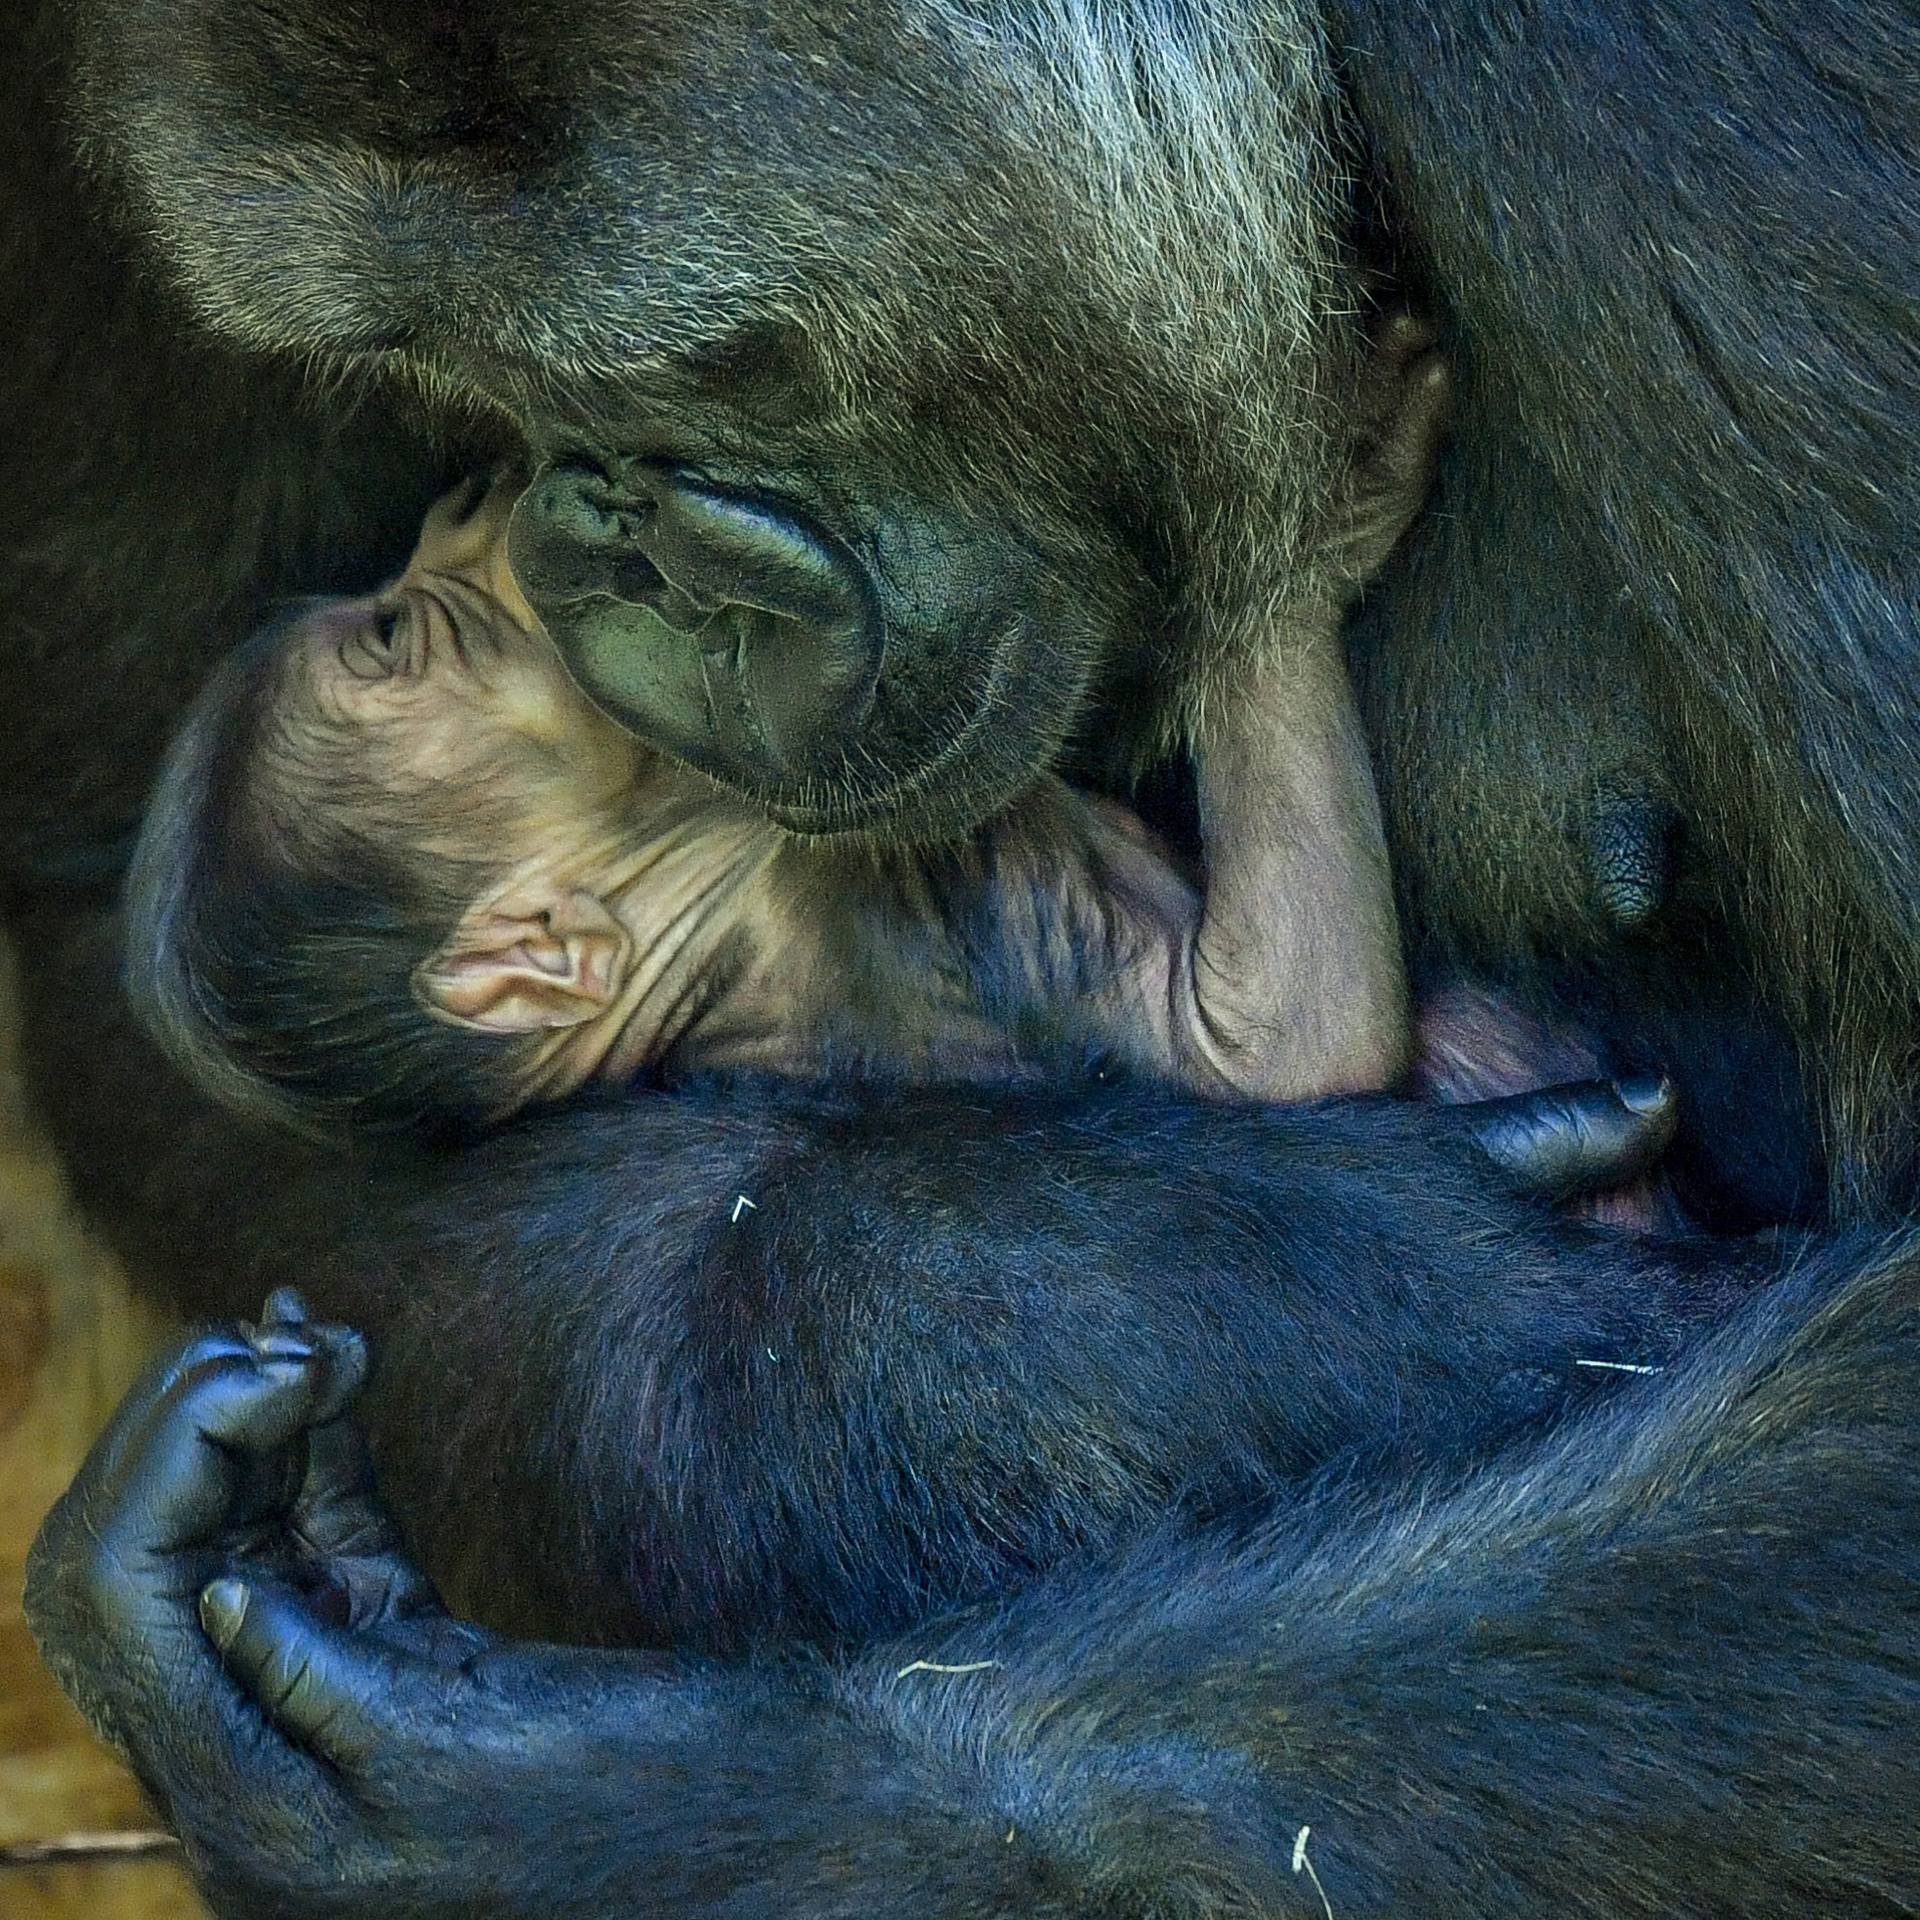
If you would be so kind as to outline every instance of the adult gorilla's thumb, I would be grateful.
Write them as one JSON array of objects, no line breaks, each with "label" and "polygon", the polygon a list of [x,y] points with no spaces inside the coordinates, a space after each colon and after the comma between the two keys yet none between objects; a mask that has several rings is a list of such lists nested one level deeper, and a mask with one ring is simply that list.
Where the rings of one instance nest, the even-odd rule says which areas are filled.
[{"label": "adult gorilla's thumb", "polygon": [[1626,1184],[1652,1168],[1671,1144],[1678,1122],[1678,1101],[1670,1081],[1650,1074],[1613,1081],[1578,1082],[1466,1105],[1455,1111],[1473,1139],[1519,1191],[1553,1201]]},{"label": "adult gorilla's thumb", "polygon": [[368,1637],[323,1621],[299,1595],[263,1582],[226,1577],[211,1582],[199,1595],[199,1619],[232,1675],[285,1737],[345,1771],[356,1769],[393,1738],[417,1677],[417,1661]]}]

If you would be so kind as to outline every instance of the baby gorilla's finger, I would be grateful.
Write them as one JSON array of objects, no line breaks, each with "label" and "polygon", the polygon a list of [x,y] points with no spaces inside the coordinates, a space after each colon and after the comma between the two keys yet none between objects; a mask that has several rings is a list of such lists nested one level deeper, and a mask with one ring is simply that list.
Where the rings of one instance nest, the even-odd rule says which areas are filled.
[{"label": "baby gorilla's finger", "polygon": [[1479,1147],[1506,1173],[1517,1191],[1552,1201],[1626,1184],[1652,1167],[1672,1142],[1677,1123],[1677,1101],[1671,1084],[1659,1076],[1638,1076],[1616,1082],[1592,1081],[1546,1088],[1455,1109]]},{"label": "baby gorilla's finger", "polygon": [[224,1577],[209,1584],[199,1597],[200,1620],[231,1675],[286,1738],[345,1773],[364,1769],[383,1749],[407,1734],[425,1699],[422,1681],[431,1674],[442,1690],[458,1676],[434,1672],[412,1656],[352,1630],[327,1624],[301,1597],[261,1580]]}]

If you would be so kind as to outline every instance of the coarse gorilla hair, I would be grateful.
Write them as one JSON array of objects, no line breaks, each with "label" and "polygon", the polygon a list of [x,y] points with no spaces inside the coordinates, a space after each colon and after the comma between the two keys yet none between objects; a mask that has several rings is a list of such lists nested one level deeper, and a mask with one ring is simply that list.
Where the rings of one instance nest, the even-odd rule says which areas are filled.
[{"label": "coarse gorilla hair", "polygon": [[[244,1114],[321,1138],[352,1129],[407,1128],[450,1141],[473,1133],[512,1096],[508,1049],[489,1037],[429,1018],[416,999],[411,976],[485,885],[485,870],[452,858],[409,858],[394,837],[358,830],[355,819],[376,817],[390,796],[364,790],[349,759],[328,760],[325,739],[295,739],[274,711],[289,630],[305,610],[298,607],[258,631],[217,668],[167,755],[136,850],[126,892],[126,985],[164,1051],[202,1089]],[[267,801],[264,785],[293,771],[316,804],[300,814]],[[432,793],[410,790],[406,804],[432,809]],[[481,801],[462,786],[454,803],[466,812]]]},{"label": "coarse gorilla hair", "polygon": [[[366,362],[509,419],[538,459],[667,461],[791,503],[883,582],[898,690],[865,771],[927,770],[960,715],[991,713],[989,758],[948,762],[923,797],[955,824],[1066,744],[1125,763],[1177,727],[1253,635],[1333,469],[1363,277],[1345,251],[1348,155],[1360,155],[1387,253],[1445,321],[1458,403],[1433,513],[1354,637],[1407,923],[1428,952],[1558,1008],[1594,994],[1623,1067],[1665,1036],[1704,1150],[1735,1176],[1768,1153],[1804,1077],[1833,1154],[1837,1208],[1911,1207],[1920,971],[1920,638],[1916,597],[1920,22],[1904,1],[1501,0],[1003,0],[581,1],[47,0],[1,80],[23,188],[6,244],[23,466],[0,505],[21,639],[0,660],[35,741],[16,786],[126,759],[138,788],[154,712],[226,638],[182,620],[254,573],[290,592],[386,489],[357,453],[402,439],[297,401],[293,364]],[[855,1712],[823,1718],[814,1676],[750,1668],[751,1699],[692,1745],[666,1687],[665,1766],[601,1823],[591,1781],[556,1770],[538,1843],[507,1848],[553,1912],[653,1903],[734,1914],[1320,1911],[1298,1868],[1309,1822],[1340,1914],[1849,1914],[1910,1905],[1916,1866],[1912,1543],[1920,1533],[1911,1268],[1836,1240],[1783,1308],[1763,1302],[1700,1367],[1631,1385],[1596,1448],[1496,1458],[1458,1506],[1394,1484],[1378,1520],[1263,1559],[1190,1538],[1033,1613],[974,1615],[981,1687],[909,1687],[893,1648]],[[1434,1117],[1395,1102],[1286,1113],[1084,1093],[1005,1104],[707,1088],[542,1114],[480,1149],[342,1184],[332,1161],[238,1161],[225,1126],[58,1014],[85,939],[32,967],[40,1085],[83,1192],[196,1307],[251,1311],[266,1277],[299,1281],[382,1346],[376,1438],[407,1516],[445,1527],[489,1594],[519,1579],[543,1628],[619,1630],[661,1576],[648,1525],[677,1530],[696,1578],[738,1540],[742,1609],[779,1602],[788,1556],[754,1557],[797,1480],[868,1538],[893,1515],[903,1581],[925,1572],[924,1494],[1062,1487],[1034,1423],[1095,1460],[1124,1420],[1154,1478],[1247,1418],[1230,1370],[1311,1415],[1302,1367],[1371,1435],[1398,1424],[1409,1391],[1465,1446],[1489,1326],[1538,1337],[1545,1299],[1490,1276],[1480,1173],[1435,1155]],[[1594,816],[1622,792],[1678,823],[1666,906],[1623,933],[1592,861]],[[339,1907],[340,1827],[310,1875],[276,1804],[252,1913]],[[129,219],[112,231],[68,172],[47,80],[79,65],[81,112]],[[381,1749],[383,1834],[469,1811]],[[1784,1027],[1800,1052],[1765,1084],[1720,1063],[1728,1024]],[[1607,1267],[1570,1255],[1575,1336],[1624,1305]],[[872,1619],[875,1563],[804,1527],[852,1607]],[[248,1798],[189,1801],[198,1859],[230,1840]],[[1038,621],[1022,673],[985,670],[1010,603]],[[160,617],[129,618],[127,548],[152,558]],[[228,344],[191,335],[156,284],[164,274]],[[953,1819],[954,1766],[998,1818]]]},{"label": "coarse gorilla hair", "polygon": [[[1057,752],[1092,687],[1166,671],[1117,744],[1136,761],[1156,754],[1267,637],[1278,598],[1321,564],[1312,533],[1346,452],[1363,332],[1344,243],[1350,186],[1325,40],[1305,14],[1212,1],[1150,15],[1062,0],[1017,9],[941,3],[826,24],[832,57],[787,59],[751,4],[710,8],[692,37],[683,21],[620,5],[572,9],[560,48],[546,7],[490,0],[414,72],[425,45],[368,11],[364,26],[422,93],[373,102],[338,69],[344,22],[284,8],[242,31],[243,8],[191,8],[171,19],[97,4],[80,39],[79,119],[201,318],[248,346],[299,349],[332,372],[371,368],[530,430],[536,453],[586,437],[617,451],[630,414],[669,452],[684,433],[711,474],[775,483],[876,563],[890,625],[927,634],[898,657],[880,711],[898,729],[915,710],[958,722],[955,687],[986,670],[999,643],[978,604],[1001,577],[1024,590],[991,599],[996,616],[1043,612],[1022,677],[980,678],[979,779],[952,764],[915,794],[925,825],[964,826]],[[517,180],[511,244],[474,200],[506,167]],[[769,168],[766,137],[805,127],[805,164]],[[1184,627],[1169,659],[1117,660],[1115,640],[1151,656],[1169,611]],[[889,765],[881,740],[844,777],[863,790]],[[619,89],[637,71],[655,90],[639,120]],[[669,142],[697,149],[693,178]]]}]

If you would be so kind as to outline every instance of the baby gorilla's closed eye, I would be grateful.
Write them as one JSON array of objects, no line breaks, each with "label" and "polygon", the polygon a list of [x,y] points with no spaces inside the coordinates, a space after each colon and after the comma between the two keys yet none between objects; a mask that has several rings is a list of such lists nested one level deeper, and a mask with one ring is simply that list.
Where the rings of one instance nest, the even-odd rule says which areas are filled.
[{"label": "baby gorilla's closed eye", "polygon": [[341,667],[354,679],[378,683],[393,676],[402,659],[408,616],[405,605],[397,600],[375,606],[364,619],[353,624],[336,645]]}]

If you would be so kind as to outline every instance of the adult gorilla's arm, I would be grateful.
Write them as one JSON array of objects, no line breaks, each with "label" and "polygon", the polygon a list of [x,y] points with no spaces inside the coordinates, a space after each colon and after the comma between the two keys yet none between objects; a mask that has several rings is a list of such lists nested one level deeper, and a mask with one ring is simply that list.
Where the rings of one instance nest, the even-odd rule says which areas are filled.
[{"label": "adult gorilla's arm", "polygon": [[[1840,1253],[1756,1301],[1698,1357],[1456,1488],[1368,1512],[1344,1486],[1256,1538],[1173,1537],[837,1667],[693,1672],[662,1660],[499,1643],[447,1619],[402,1556],[336,1410],[352,1390],[356,1352],[327,1329],[207,1337],[135,1393],[43,1534],[34,1561],[30,1616],[66,1682],[127,1745],[221,1912],[239,1917],[558,1920],[655,1912],[828,1919],[1412,1913],[1443,1920],[1560,1912],[1880,1915],[1900,1908],[1920,1869],[1913,1649],[1919,1376],[1910,1246],[1873,1260]],[[310,1426],[291,1534],[353,1600],[354,1625],[336,1628],[257,1560],[259,1463],[295,1466]]]},{"label": "adult gorilla's arm", "polygon": [[[1611,952],[1616,971],[1633,956],[1603,919],[1567,799],[1621,777],[1685,815],[1677,899],[1715,900],[1728,925],[1696,950],[1682,933],[1625,1001],[1632,1027],[1715,979],[1795,1015],[1838,1205],[1910,1204],[1917,1084],[1907,1064],[1920,942],[1920,786],[1910,718],[1920,707],[1920,460],[1915,460],[1915,366],[1920,363],[1920,232],[1911,128],[1920,120],[1920,13],[1900,0],[1865,0],[1838,39],[1824,0],[1330,0],[1329,22],[1399,252],[1428,280],[1455,375],[1453,426],[1431,513],[1354,636],[1404,911],[1451,953]],[[1663,1056],[1712,1121],[1698,1149],[1736,1191],[1773,1155],[1787,1105],[1727,1067],[1723,1027],[1682,1014]]]},{"label": "adult gorilla's arm", "polygon": [[[194,1311],[240,1312],[271,1283],[304,1286],[320,1311],[367,1329],[382,1357],[369,1417],[388,1491],[455,1599],[512,1630],[715,1651],[767,1635],[865,1639],[1146,1527],[1171,1506],[1224,1507],[1356,1447],[1410,1458],[1474,1446],[1604,1373],[1577,1362],[1657,1362],[1725,1301],[1675,1257],[1582,1231],[1499,1189],[1477,1144],[1498,1134],[1536,1181],[1560,1149],[1602,1175],[1659,1142],[1668,1115],[1631,1113],[1605,1089],[1472,1117],[1371,1100],[1290,1112],[1187,1103],[1142,1092],[841,1095],[769,1085],[642,1097],[552,1114],[456,1157],[377,1153],[362,1163],[288,1152],[190,1101],[110,1102],[86,1083],[141,1056],[100,1042],[103,993],[83,1017],[43,1005],[32,1031],[80,1042],[38,1076],[74,1168],[143,1273],[170,1275]],[[27,936],[61,965],[42,988],[84,976],[84,945],[68,931]]]}]

